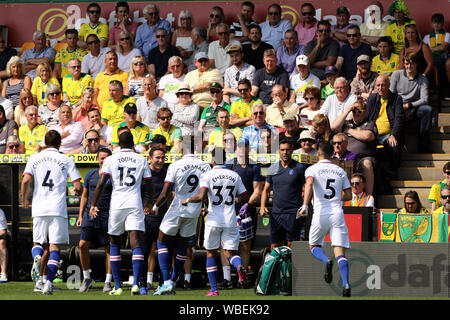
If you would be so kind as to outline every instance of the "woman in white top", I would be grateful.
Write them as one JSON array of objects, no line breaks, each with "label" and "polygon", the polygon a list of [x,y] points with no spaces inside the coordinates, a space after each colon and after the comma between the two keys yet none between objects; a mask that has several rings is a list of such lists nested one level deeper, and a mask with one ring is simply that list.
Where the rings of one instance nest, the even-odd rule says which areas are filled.
[{"label": "woman in white top", "polygon": [[179,49],[182,59],[185,60],[189,58],[192,54],[194,49],[191,34],[194,23],[194,19],[192,13],[188,10],[182,10],[178,17],[178,27],[175,31],[172,36],[171,44],[175,46]]},{"label": "woman in white top", "polygon": [[301,125],[306,128],[310,129],[312,120],[320,111],[321,103],[321,92],[319,88],[313,87],[309,87],[305,89],[303,98],[306,102],[306,107],[302,108],[300,112],[300,117]]},{"label": "woman in white top", "polygon": [[183,62],[181,56],[172,56],[168,61],[168,69],[171,73],[165,75],[160,79],[158,87],[159,92],[158,93],[159,97],[163,98],[167,102],[169,106],[174,106],[178,102],[177,91],[181,86],[186,76],[183,72]]},{"label": "woman in white top", "polygon": [[129,73],[128,84],[129,91],[127,95],[134,97],[136,100],[144,95],[142,84],[143,84],[143,80],[148,74],[148,68],[145,57],[139,55],[134,57],[131,62],[129,69]]},{"label": "woman in white top", "polygon": [[199,114],[199,105],[192,103],[192,93],[191,89],[187,86],[181,86],[177,92],[177,96],[179,100],[177,104],[170,108],[173,114],[171,124],[179,127],[182,131],[182,137],[189,136],[193,137],[194,131],[194,123],[198,120]]},{"label": "woman in white top", "polygon": [[142,54],[139,49],[135,47],[133,39],[131,34],[127,31],[122,31],[119,35],[118,42],[116,46],[116,50],[118,57],[118,68],[128,73],[130,72],[130,67],[132,59],[136,56],[141,56]]}]

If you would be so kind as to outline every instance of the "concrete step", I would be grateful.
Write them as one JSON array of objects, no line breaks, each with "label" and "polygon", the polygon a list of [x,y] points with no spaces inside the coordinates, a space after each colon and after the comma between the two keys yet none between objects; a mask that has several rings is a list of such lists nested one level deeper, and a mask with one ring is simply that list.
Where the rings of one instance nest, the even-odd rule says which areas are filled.
[{"label": "concrete step", "polygon": [[446,163],[450,161],[450,160],[403,160],[401,164],[402,167],[431,167],[442,168]]},{"label": "concrete step", "polygon": [[[430,148],[433,153],[449,153],[450,151],[450,140],[442,140],[432,139],[430,144]],[[408,138],[405,143],[405,147],[408,153],[417,153],[418,151],[418,138],[412,137],[408,137]]]},{"label": "concrete step", "polygon": [[431,185],[427,186],[419,187],[410,188],[412,187],[397,188],[393,188],[393,194],[396,195],[404,195],[408,192],[411,191],[415,191],[417,192],[419,196],[428,196],[431,188]]},{"label": "concrete step", "polygon": [[400,180],[434,180],[439,181],[443,179],[442,172],[442,168],[417,167],[399,167],[398,178]]},{"label": "concrete step", "polygon": [[390,183],[393,189],[394,188],[411,188],[415,189],[424,188],[430,188],[433,184],[439,182],[437,181],[442,181],[442,179],[440,180],[401,180],[391,181]]},{"label": "concrete step", "polygon": [[450,161],[450,153],[405,153],[401,156],[403,160],[414,160],[423,161],[427,160],[430,161],[436,161],[440,160],[445,161]]},{"label": "concrete step", "polygon": [[[380,197],[377,202],[377,207],[382,208],[400,208],[404,207],[404,195],[387,195]],[[428,209],[431,207],[427,201],[428,195],[420,195],[419,193],[419,198],[421,202],[422,206],[423,206]]]},{"label": "concrete step", "polygon": [[446,113],[442,112],[442,108],[441,111],[438,115],[438,126],[450,126],[450,112],[448,113]]}]

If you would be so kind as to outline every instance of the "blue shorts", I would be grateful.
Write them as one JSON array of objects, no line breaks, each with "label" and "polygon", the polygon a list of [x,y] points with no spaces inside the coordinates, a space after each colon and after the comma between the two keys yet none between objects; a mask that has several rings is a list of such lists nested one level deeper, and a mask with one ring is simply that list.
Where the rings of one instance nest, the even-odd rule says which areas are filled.
[{"label": "blue shorts", "polygon": [[287,241],[298,241],[302,238],[305,239],[305,218],[296,219],[296,214],[280,214],[270,213],[270,240],[272,244]]},{"label": "blue shorts", "polygon": [[145,247],[150,249],[152,245],[152,243],[157,241],[159,233],[159,227],[163,219],[152,217],[146,214],[145,219],[145,232],[144,239]]},{"label": "blue shorts", "polygon": [[100,214],[93,220],[89,221],[89,216],[85,213],[83,217],[83,220],[80,235],[80,240],[89,241],[92,247],[100,247],[109,244],[109,236],[107,232],[108,230],[108,214]]}]

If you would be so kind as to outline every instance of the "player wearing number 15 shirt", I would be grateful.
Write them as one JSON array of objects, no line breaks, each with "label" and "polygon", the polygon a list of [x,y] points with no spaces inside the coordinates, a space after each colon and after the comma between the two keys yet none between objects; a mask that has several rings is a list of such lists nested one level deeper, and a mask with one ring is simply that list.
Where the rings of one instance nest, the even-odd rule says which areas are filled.
[{"label": "player wearing number 15 shirt", "polygon": [[350,297],[350,286],[348,280],[348,264],[345,254],[345,249],[350,247],[349,236],[345,220],[342,206],[342,202],[351,199],[351,187],[346,172],[340,167],[331,162],[330,159],[333,152],[333,147],[327,142],[319,142],[318,152],[319,162],[307,168],[305,173],[306,181],[303,205],[298,212],[298,216],[305,216],[308,212],[308,208],[314,195],[314,208],[309,236],[309,242],[312,255],[325,264],[325,273],[324,278],[326,283],[331,283],[332,279],[332,274],[333,260],[328,258],[322,248],[326,235],[330,234],[331,242],[342,280],[343,292],[343,296]]},{"label": "player wearing number 15 shirt", "polygon": [[[209,164],[199,159],[193,154],[185,154],[182,158],[169,165],[165,179],[163,189],[160,194],[153,207],[153,211],[157,211],[166,199],[171,190],[175,191],[175,196],[161,223],[157,243],[159,265],[164,279],[164,283],[153,295],[160,295],[164,293],[174,293],[174,288],[173,283],[183,269],[185,261],[187,257],[187,250],[189,239],[196,234],[197,224],[202,205],[201,203],[191,203],[187,206],[182,206],[182,200],[196,194],[199,189],[200,176],[211,169]],[[172,264],[172,260],[169,252],[168,243],[179,233],[179,239],[178,237],[177,250],[173,270],[170,276],[170,271]]]},{"label": "player wearing number 15 shirt", "polygon": [[29,207],[27,196],[29,190],[31,181],[34,181],[34,185],[32,205],[33,231],[33,241],[34,245],[32,249],[33,263],[33,269],[40,269],[40,263],[43,252],[43,245],[49,242],[50,255],[47,264],[47,280],[42,291],[45,294],[52,294],[52,283],[59,267],[60,257],[60,245],[69,243],[68,221],[66,197],[66,192],[68,177],[73,181],[76,194],[81,194],[82,186],[80,182],[81,178],[73,160],[57,151],[61,144],[61,136],[56,130],[49,130],[45,136],[45,141],[46,149],[30,157],[27,163],[24,171],[21,189],[24,209]]}]

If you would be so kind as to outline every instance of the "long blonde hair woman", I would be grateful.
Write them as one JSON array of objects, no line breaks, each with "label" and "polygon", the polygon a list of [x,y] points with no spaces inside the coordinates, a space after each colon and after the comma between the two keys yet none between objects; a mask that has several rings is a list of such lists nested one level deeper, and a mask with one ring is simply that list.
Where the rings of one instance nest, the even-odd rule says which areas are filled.
[{"label": "long blonde hair woman", "polygon": [[17,107],[15,108],[14,113],[14,119],[16,123],[20,126],[26,124],[27,124],[27,119],[25,114],[25,110],[28,106],[33,105],[33,96],[30,90],[26,88],[23,88],[20,93],[19,98],[19,103]]},{"label": "long blonde hair woman", "polygon": [[51,66],[47,63],[40,63],[36,69],[36,73],[37,77],[34,80],[32,85],[31,90],[33,97],[33,104],[37,106],[41,105],[49,100],[46,94],[48,84],[54,84],[60,86],[58,79],[52,76],[52,70]]},{"label": "long blonde hair woman", "polygon": [[126,72],[130,72],[130,62],[135,56],[142,55],[141,51],[137,48],[135,46],[132,35],[127,31],[122,31],[119,35],[118,41],[116,47],[116,51],[118,58],[118,68]]},{"label": "long blonde hair woman", "polygon": [[32,83],[31,78],[25,74],[25,67],[23,61],[17,56],[12,56],[8,62],[6,67],[7,73],[10,78],[4,81],[2,91],[2,97],[9,99],[16,107],[19,103],[19,97],[20,93],[23,88],[31,89]]},{"label": "long blonde hair woman", "polygon": [[142,89],[143,79],[149,74],[148,70],[148,66],[144,57],[139,55],[134,57],[131,61],[128,82],[128,86],[129,90],[128,95],[132,96],[136,99],[144,95],[143,88]]}]

